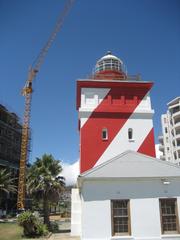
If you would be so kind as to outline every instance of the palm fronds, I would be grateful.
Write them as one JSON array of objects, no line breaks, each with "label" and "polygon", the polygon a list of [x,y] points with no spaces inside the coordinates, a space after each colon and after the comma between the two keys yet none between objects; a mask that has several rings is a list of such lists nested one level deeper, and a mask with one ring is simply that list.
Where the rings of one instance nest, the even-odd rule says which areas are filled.
[{"label": "palm fronds", "polygon": [[2,191],[8,193],[12,192],[13,193],[17,192],[17,187],[14,183],[14,182],[16,178],[12,178],[11,173],[6,169],[0,169],[0,191]]}]

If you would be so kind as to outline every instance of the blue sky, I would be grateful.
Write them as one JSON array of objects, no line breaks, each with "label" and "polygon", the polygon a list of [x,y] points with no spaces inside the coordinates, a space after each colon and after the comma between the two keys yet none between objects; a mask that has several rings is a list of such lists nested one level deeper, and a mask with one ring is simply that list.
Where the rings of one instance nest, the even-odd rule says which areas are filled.
[{"label": "blue sky", "polygon": [[[46,152],[53,154],[55,158],[61,159],[70,164],[79,158],[79,143],[77,114],[75,106],[76,100],[76,79],[86,78],[91,72],[97,60],[109,50],[122,59],[126,65],[129,74],[141,73],[143,80],[150,80],[155,83],[151,94],[153,108],[155,109],[154,124],[156,139],[161,130],[160,117],[166,110],[166,103],[180,94],[180,1],[176,0],[77,0],[74,5],[47,56],[34,83],[34,88],[31,119],[32,135],[31,147],[32,147],[31,161]],[[0,102],[16,113],[22,118],[24,109],[24,99],[20,93],[27,77],[28,68],[34,60],[47,39],[64,4],[65,0],[18,0],[14,1],[8,0],[0,0]]]}]

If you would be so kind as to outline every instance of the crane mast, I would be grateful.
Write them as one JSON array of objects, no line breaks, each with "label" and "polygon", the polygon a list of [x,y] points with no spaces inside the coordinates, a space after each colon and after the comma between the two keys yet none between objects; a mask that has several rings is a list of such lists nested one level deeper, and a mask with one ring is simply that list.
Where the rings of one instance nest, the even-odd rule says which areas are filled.
[{"label": "crane mast", "polygon": [[26,165],[28,158],[28,148],[29,144],[30,128],[30,122],[31,106],[32,94],[33,90],[32,85],[34,79],[35,79],[36,75],[39,71],[41,66],[42,65],[48,51],[61,28],[63,24],[65,18],[73,4],[74,0],[67,0],[64,8],[59,17],[57,21],[54,29],[50,35],[49,39],[41,50],[34,63],[30,69],[28,74],[28,78],[23,89],[22,90],[22,94],[25,98],[25,108],[23,120],[22,133],[21,149],[20,162],[19,171],[18,188],[17,209],[20,210],[24,210],[25,208],[25,194],[26,190],[25,186],[26,176]]}]

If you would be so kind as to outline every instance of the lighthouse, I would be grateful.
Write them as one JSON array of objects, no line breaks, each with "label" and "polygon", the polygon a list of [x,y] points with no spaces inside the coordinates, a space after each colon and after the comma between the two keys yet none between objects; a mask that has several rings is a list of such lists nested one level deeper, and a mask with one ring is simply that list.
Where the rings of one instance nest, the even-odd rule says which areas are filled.
[{"label": "lighthouse", "polygon": [[77,107],[79,119],[80,147],[80,173],[87,171],[128,150],[132,150],[150,156],[155,157],[155,149],[153,123],[152,119],[153,117],[154,111],[151,106],[150,93],[153,83],[148,81],[143,81],[138,74],[133,76],[127,74],[122,60],[108,51],[106,55],[101,58],[97,61],[93,75],[87,79],[77,80]]},{"label": "lighthouse", "polygon": [[[155,158],[155,150],[153,124],[152,120],[154,112],[151,106],[150,93],[153,83],[151,82],[142,80],[138,75],[131,76],[126,71],[122,60],[109,52],[97,61],[93,74],[87,79],[77,80],[77,106],[79,121],[80,145],[80,174],[77,179],[77,187],[72,189],[71,201],[71,236],[79,236],[83,240],[100,240],[104,239],[108,240],[119,239],[147,240],[154,239],[161,240],[165,238],[171,240],[174,236],[180,240],[179,227],[180,191],[179,187],[180,181],[180,167]],[[166,212],[171,211],[170,217]]]}]

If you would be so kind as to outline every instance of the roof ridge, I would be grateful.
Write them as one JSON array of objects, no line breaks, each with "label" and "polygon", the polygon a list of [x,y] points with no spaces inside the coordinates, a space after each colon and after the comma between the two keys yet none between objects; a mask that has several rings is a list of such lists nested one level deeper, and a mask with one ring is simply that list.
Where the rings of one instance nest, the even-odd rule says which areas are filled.
[{"label": "roof ridge", "polygon": [[115,158],[121,157],[128,153],[129,152],[133,151],[131,150],[126,150],[125,152],[121,153],[114,157],[98,165],[94,167],[89,170],[85,171],[84,173],[80,174],[80,176],[84,176],[89,174],[107,165],[111,162],[115,160],[117,159]]},{"label": "roof ridge", "polygon": [[144,156],[145,158],[149,158],[151,160],[156,162],[167,166],[167,165],[178,169],[180,170],[180,166],[178,166],[173,163],[172,163],[159,159],[158,158],[143,154],[144,153],[140,153],[132,150],[126,150],[125,152],[121,153],[114,157],[94,167],[89,170],[88,170],[78,176],[82,177],[87,176],[92,173],[98,170],[99,169],[100,169],[114,161],[116,161],[118,159],[124,157],[122,156],[129,154],[127,153],[132,153],[139,156]]},{"label": "roof ridge", "polygon": [[174,163],[168,161],[162,160],[156,157],[153,157],[148,155],[142,154],[144,153],[134,152],[138,155],[144,155],[146,157],[150,158],[154,161],[160,162],[165,165],[170,165],[170,166],[178,168],[180,171],[180,166],[179,166]]}]

